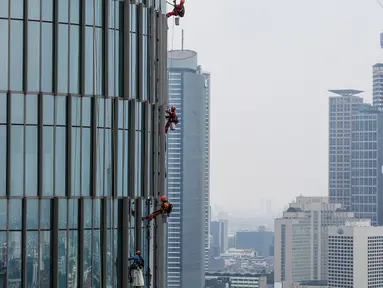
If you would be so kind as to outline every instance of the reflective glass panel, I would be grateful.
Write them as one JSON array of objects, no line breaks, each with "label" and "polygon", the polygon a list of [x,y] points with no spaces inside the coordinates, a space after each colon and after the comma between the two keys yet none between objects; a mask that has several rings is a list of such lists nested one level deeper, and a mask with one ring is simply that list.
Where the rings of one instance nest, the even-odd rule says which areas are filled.
[{"label": "reflective glass panel", "polygon": [[118,251],[119,243],[118,244],[119,240],[118,230],[113,230],[113,251],[114,249],[113,258],[113,263],[117,263],[114,265],[113,266],[113,273],[114,287],[118,287],[118,285],[121,285],[120,282],[121,277],[120,273],[121,269],[121,256],[119,257],[117,256],[122,254],[121,253],[121,251]]},{"label": "reflective glass panel", "polygon": [[81,124],[81,98],[72,96],[72,125],[75,126],[80,126]]},{"label": "reflective glass panel", "polygon": [[66,105],[67,97],[65,96],[55,96],[56,114],[56,125],[66,125]]},{"label": "reflective glass panel", "polygon": [[83,97],[82,100],[82,125],[90,127],[91,125],[91,99],[93,98],[87,97]]},{"label": "reflective glass panel", "polygon": [[70,3],[70,22],[72,23],[79,24],[80,22],[80,13],[81,9],[80,8],[80,0],[71,0]]},{"label": "reflective glass panel", "polygon": [[124,137],[124,132],[123,130],[119,130],[118,133],[118,153],[117,157],[118,165],[117,170],[118,168],[118,173],[117,180],[118,178],[117,187],[117,192],[118,196],[123,196],[123,184],[124,172],[123,170],[124,166],[123,167],[124,159],[124,153],[123,155],[124,149],[124,141],[123,143]]},{"label": "reflective glass panel", "polygon": [[54,125],[54,110],[55,112],[54,105],[54,96],[48,95],[44,95],[43,98],[43,125]]},{"label": "reflective glass panel", "polygon": [[54,127],[43,127],[43,196],[54,196],[54,190],[53,183],[54,177],[53,173],[54,169]]},{"label": "reflective glass panel", "polygon": [[[69,26],[66,24],[59,24],[58,33],[59,34],[58,41],[59,42],[58,47],[58,53],[57,58],[58,56],[58,93],[68,93],[68,84],[69,78],[68,80],[69,58],[68,60],[69,54],[68,40],[69,38]],[[66,2],[69,0],[61,0],[59,5],[64,2]],[[65,4],[68,5],[68,3]]]},{"label": "reflective glass panel", "polygon": [[[68,271],[78,271],[78,232],[76,231],[69,231],[68,236]],[[74,280],[79,278],[74,276],[73,275],[73,285],[70,287],[79,287],[78,283],[78,279],[77,281]]]},{"label": "reflective glass panel", "polygon": [[[94,46],[95,52],[95,65],[94,70],[95,76],[95,87],[96,89],[95,94],[98,95],[103,95],[104,93],[104,87],[103,77],[104,73],[103,62],[104,64],[103,57],[103,32],[102,28],[95,28],[95,48]],[[101,0],[96,0],[99,1]]]},{"label": "reflective glass panel", "polygon": [[114,38],[115,33],[110,28],[109,33],[109,38],[108,42],[109,55],[108,72],[108,76],[109,84],[108,82],[109,88],[108,86],[109,91],[108,92],[109,96],[114,96],[115,94],[115,86],[114,88],[115,82],[114,78],[115,76],[115,36]]},{"label": "reflective glass panel", "polygon": [[6,143],[7,139],[6,126],[2,125],[1,127],[0,125],[0,159],[3,159],[3,161],[0,161],[0,196],[5,196],[6,194],[6,181],[7,177],[6,170],[6,161],[5,161],[7,153],[6,152]]},{"label": "reflective glass panel", "polygon": [[11,8],[11,18],[14,18],[23,19],[24,5],[24,1],[22,0],[10,0]]},{"label": "reflective glass panel", "polygon": [[69,12],[68,14],[69,3],[69,0],[62,0],[58,1],[59,21],[60,22],[62,22],[67,23],[68,21]]},{"label": "reflective glass panel", "polygon": [[[86,27],[85,30],[85,45],[86,49],[85,56],[85,94],[92,95],[94,91],[93,92],[94,84],[94,65],[98,65],[100,63],[95,63],[94,58],[94,31],[93,27]],[[87,0],[87,3],[92,2],[94,2],[91,0]]]},{"label": "reflective glass panel", "polygon": [[43,92],[53,92],[53,24],[49,23],[42,23],[42,80],[42,86],[41,88]]},{"label": "reflective glass panel", "polygon": [[22,211],[22,200],[20,199],[12,199],[10,200],[9,201],[9,222],[8,224],[9,230],[21,230],[22,228],[22,213],[19,212]]},{"label": "reflective glass panel", "polygon": [[9,232],[8,237],[8,261],[7,266],[8,284],[9,285],[5,287],[21,287],[21,281],[22,277],[21,272],[22,265],[21,264],[21,253],[22,249],[20,249],[22,242],[22,237],[21,232]]},{"label": "reflective glass panel", "polygon": [[[7,200],[5,199],[0,199],[0,230],[6,230],[7,226],[7,218],[8,214],[7,212],[8,208],[7,207]],[[1,261],[1,257],[0,259]]]},{"label": "reflective glass panel", "polygon": [[[23,21],[15,20],[11,20],[10,23],[10,66],[10,89],[12,90],[21,91],[23,87],[23,51],[24,47],[23,34]],[[16,3],[24,0],[16,0],[12,2],[12,7]],[[21,12],[21,19],[22,17],[22,10]]]},{"label": "reflective glass panel", "polygon": [[137,47],[138,43],[137,39],[137,35],[133,33],[130,33],[131,40],[130,38],[131,51],[130,57],[131,71],[130,76],[131,74],[130,96],[133,100],[137,98],[138,88],[138,65],[137,61],[138,57],[138,51]]},{"label": "reflective glass panel", "polygon": [[29,12],[28,14],[28,18],[31,20],[40,20],[40,0],[29,0],[28,7]]},{"label": "reflective glass panel", "polygon": [[67,205],[68,203],[66,199],[60,199],[59,202],[59,229],[67,229],[67,225],[68,221],[67,219],[68,213]]},{"label": "reflective glass panel", "polygon": [[100,218],[101,214],[101,200],[99,199],[95,199],[93,202],[93,227],[96,228],[101,228],[101,222]]},{"label": "reflective glass panel", "polygon": [[85,0],[86,4],[85,2],[86,8],[85,6],[86,20],[86,25],[89,25],[93,26],[94,22],[94,2],[96,1],[90,0]]},{"label": "reflective glass panel", "polygon": [[27,230],[37,230],[39,227],[39,214],[38,216],[39,210],[39,203],[37,199],[29,199],[31,200],[27,200],[27,226]]},{"label": "reflective glass panel", "polygon": [[123,57],[123,51],[124,53],[123,46],[124,45],[120,45],[120,36],[123,32],[122,28],[120,31],[116,30],[114,34],[115,34],[116,42],[116,48],[115,59],[116,57],[115,64],[115,73],[116,77],[114,77],[115,81],[115,96],[117,97],[123,95],[122,91],[123,87],[123,81],[120,81],[120,77],[122,77],[122,73],[120,72],[124,64],[120,62],[120,58],[122,61]]},{"label": "reflective glass panel", "polygon": [[69,229],[77,229],[78,227],[78,200],[76,199],[69,199],[69,203],[68,204],[69,206],[68,211],[69,225]]},{"label": "reflective glass panel", "polygon": [[83,128],[82,131],[82,150],[81,154],[82,158],[82,170],[81,168],[82,174],[82,196],[89,196],[90,194],[90,179],[91,181],[90,175],[91,171],[90,167],[91,163],[91,129],[89,128]]},{"label": "reflective glass panel", "polygon": [[[9,0],[2,0],[4,1],[0,1],[0,17],[8,18],[9,4]],[[1,27],[1,23],[0,25]]]},{"label": "reflective glass panel", "polygon": [[56,154],[55,167],[55,196],[66,196],[66,127],[56,127],[55,154]]},{"label": "reflective glass panel", "polygon": [[97,108],[96,106],[97,112],[97,127],[104,127],[105,108],[105,102],[103,98],[97,98]]},{"label": "reflective glass panel", "polygon": [[36,231],[28,231],[26,236],[28,245],[26,245],[26,281],[27,287],[38,287],[38,282],[37,273],[36,269],[38,269],[39,263],[39,243],[38,232]]},{"label": "reflective glass panel", "polygon": [[72,167],[71,171],[72,175],[71,174],[72,181],[71,190],[72,196],[80,196],[80,178],[81,172],[80,174],[81,168],[80,163],[81,155],[80,153],[81,149],[81,145],[80,147],[81,142],[80,140],[81,132],[80,128],[72,128],[72,141],[71,145],[72,153],[71,158],[72,156]]},{"label": "reflective glass panel", "polygon": [[93,210],[92,205],[92,200],[88,199],[85,199],[84,202],[84,211],[82,211],[84,214],[84,228],[87,229],[89,228],[90,229],[92,228],[93,218],[92,214]]},{"label": "reflective glass panel", "polygon": [[97,131],[97,160],[97,174],[96,195],[99,196],[103,196],[104,182],[104,129],[98,128]]},{"label": "reflective glass panel", "polygon": [[[92,242],[94,241],[88,241],[92,239],[93,239],[91,230],[88,230],[84,231],[84,238],[89,240],[85,242],[83,247],[84,261],[84,270],[91,271],[93,270],[91,268],[93,264],[92,261]],[[88,273],[83,277],[84,285],[85,287],[89,287],[90,283],[92,283],[92,273]]]},{"label": "reflective glass panel", "polygon": [[32,94],[28,94],[30,95],[26,95],[26,100],[25,98],[26,104],[26,124],[33,124],[37,125],[38,117],[37,118],[38,110],[38,95]]},{"label": "reflective glass panel", "polygon": [[110,99],[105,99],[105,127],[111,128],[112,111],[112,100]]},{"label": "reflective glass panel", "polygon": [[135,179],[135,187],[136,185],[135,191],[135,195],[138,196],[142,196],[142,169],[143,165],[142,160],[142,144],[141,133],[143,132],[136,131],[136,146],[135,155],[136,159],[135,166],[136,164],[135,170],[136,168]]},{"label": "reflective glass panel", "polygon": [[92,286],[96,288],[97,287],[101,288],[101,266],[100,257],[102,250],[100,232],[100,230],[94,230],[93,233],[93,269]]},{"label": "reflective glass panel", "polygon": [[[79,93],[80,91],[80,30],[79,26],[75,25],[70,25],[70,58],[69,56],[70,62],[70,68],[69,72],[70,78],[70,93]],[[73,0],[71,2],[71,10],[73,4]],[[79,1],[80,0],[75,0],[75,1]],[[79,13],[79,11],[75,12]]]},{"label": "reflective glass panel", "polygon": [[12,177],[10,178],[11,186],[11,196],[23,196],[24,192],[24,132],[24,126],[11,126],[11,148],[10,146],[11,153],[11,173]]},{"label": "reflective glass panel", "polygon": [[16,124],[23,124],[24,122],[24,94],[12,94],[10,95],[11,103],[11,123]]},{"label": "reflective glass panel", "polygon": [[104,1],[106,2],[107,0],[96,0],[94,1],[95,11],[95,25],[98,26],[102,26],[103,24],[103,13],[104,9],[103,4],[104,6]]},{"label": "reflective glass panel", "polygon": [[64,288],[68,287],[67,286],[67,278],[66,280],[67,274],[67,249],[67,231],[59,231],[58,256],[58,264],[61,269],[59,269],[58,286]]},{"label": "reflective glass panel", "polygon": [[125,148],[124,155],[124,177],[123,190],[124,196],[129,196],[129,192],[128,194],[129,188],[129,176],[130,178],[129,169],[129,131],[125,130],[124,133],[124,150]]},{"label": "reflective glass panel", "polygon": [[28,32],[28,91],[40,91],[40,22],[28,21],[28,27],[29,31]]},{"label": "reflective glass panel", "polygon": [[114,263],[116,263],[113,260],[113,237],[112,231],[114,230],[108,229],[107,232],[107,241],[106,245],[107,253],[108,256],[106,260],[107,260],[106,267],[107,265],[107,273],[106,278],[107,286],[112,287],[113,287],[113,280],[112,276]]},{"label": "reflective glass panel", "polygon": [[41,0],[42,2],[42,20],[45,21],[53,21],[53,1],[55,0]]},{"label": "reflective glass panel", "polygon": [[41,253],[40,260],[41,260],[39,268],[40,268],[40,287],[51,287],[51,278],[50,280],[51,272],[51,249],[49,249],[51,244],[50,238],[51,236],[49,231],[43,231],[41,232],[40,233],[40,255]]},{"label": "reflective glass panel", "polygon": [[111,134],[112,134],[110,129],[105,129],[105,165],[104,163],[105,171],[104,196],[111,196],[112,192],[112,177],[113,173],[112,168],[112,159],[111,138]]},{"label": "reflective glass panel", "polygon": [[50,229],[51,227],[51,200],[40,200],[41,209],[40,210],[40,229]]},{"label": "reflective glass panel", "polygon": [[38,179],[37,175],[38,167],[38,130],[37,126],[26,126],[26,141],[27,145],[25,147],[25,168],[26,168],[25,172],[26,190],[25,192],[26,196],[37,196],[37,191]]},{"label": "reflective glass panel", "polygon": [[[1,45],[0,48],[0,89],[4,90],[8,90],[8,45]],[[8,30],[9,26],[8,24],[8,20],[0,19],[0,39],[8,39]],[[0,16],[4,12],[1,8],[4,4],[5,1],[0,1]]]}]

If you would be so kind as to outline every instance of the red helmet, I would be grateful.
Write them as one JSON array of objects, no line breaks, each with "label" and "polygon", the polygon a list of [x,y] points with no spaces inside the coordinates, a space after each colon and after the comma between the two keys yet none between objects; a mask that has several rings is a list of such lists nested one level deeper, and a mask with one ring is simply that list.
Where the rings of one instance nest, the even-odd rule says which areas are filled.
[{"label": "red helmet", "polygon": [[185,3],[185,0],[180,0],[180,3],[183,4]]},{"label": "red helmet", "polygon": [[164,195],[160,197],[161,202],[162,201],[166,201],[167,199],[168,198]]},{"label": "red helmet", "polygon": [[175,111],[176,109],[175,105],[174,107],[173,105],[171,108],[172,111]]}]

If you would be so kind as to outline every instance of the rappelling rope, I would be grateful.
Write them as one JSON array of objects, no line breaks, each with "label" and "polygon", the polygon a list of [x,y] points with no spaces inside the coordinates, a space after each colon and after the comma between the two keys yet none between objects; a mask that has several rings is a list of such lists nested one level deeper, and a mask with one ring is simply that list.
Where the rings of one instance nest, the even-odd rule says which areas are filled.
[{"label": "rappelling rope", "polygon": [[375,1],[383,8],[383,4],[378,0]]}]

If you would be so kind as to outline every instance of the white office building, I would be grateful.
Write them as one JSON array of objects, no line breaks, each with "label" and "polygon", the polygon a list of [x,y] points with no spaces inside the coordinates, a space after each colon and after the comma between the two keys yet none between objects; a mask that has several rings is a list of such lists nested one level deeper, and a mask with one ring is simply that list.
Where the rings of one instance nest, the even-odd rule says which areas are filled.
[{"label": "white office building", "polygon": [[372,227],[369,220],[354,222],[350,221],[344,226],[339,227],[334,226],[328,228],[328,243],[329,247],[328,256],[328,270],[329,274],[328,283],[328,288],[378,288],[383,287],[383,227]]}]

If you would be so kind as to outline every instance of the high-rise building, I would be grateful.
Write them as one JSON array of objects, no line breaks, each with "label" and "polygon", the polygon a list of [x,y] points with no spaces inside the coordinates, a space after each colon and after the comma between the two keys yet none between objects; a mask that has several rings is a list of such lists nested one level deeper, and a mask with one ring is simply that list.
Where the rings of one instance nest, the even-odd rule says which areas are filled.
[{"label": "high-rise building", "polygon": [[354,218],[353,212],[347,212],[342,209],[341,204],[330,203],[327,197],[307,197],[299,196],[294,203],[290,203],[288,209],[283,213],[283,217],[275,219],[274,246],[274,253],[275,257],[274,266],[274,280],[279,283],[283,283],[283,287],[290,287],[294,281],[323,280],[327,280],[327,232],[328,226],[337,225],[343,225],[349,220]]},{"label": "high-rise building", "polygon": [[168,229],[168,267],[167,282],[168,287],[197,288],[204,287],[204,276],[208,247],[209,195],[209,162],[209,129],[206,122],[209,118],[209,110],[207,106],[209,102],[209,91],[210,78],[209,74],[203,72],[197,61],[197,53],[189,50],[173,50],[168,53],[169,77],[169,104],[176,106],[178,115],[180,120],[174,131],[169,131],[167,135],[167,183],[169,198],[176,207],[169,220]]},{"label": "high-rise building", "polygon": [[374,227],[370,225],[369,221],[360,222],[355,223],[351,222],[342,227],[334,226],[328,228],[328,272],[329,270],[328,287],[331,288],[365,287],[367,288],[383,287],[383,266],[382,262],[383,252],[383,227]]},{"label": "high-rise building", "polygon": [[160,221],[155,225],[143,225],[141,217],[156,208],[158,196],[165,191],[165,153],[164,114],[168,97],[167,90],[167,21],[159,1],[154,2],[101,0],[90,1],[66,0],[31,1],[3,0],[0,6],[0,36],[2,43],[0,52],[0,274],[9,287],[129,287],[129,257],[136,249],[140,249],[145,260],[145,281],[157,287],[165,287],[165,262],[166,226]]},{"label": "high-rise building", "polygon": [[236,249],[252,249],[257,252],[257,255],[265,257],[268,257],[272,255],[270,248],[273,246],[274,232],[270,231],[238,231],[235,238],[236,240]]},{"label": "high-rise building", "polygon": [[383,65],[382,63],[378,63],[373,66],[373,105],[379,108],[379,110],[383,110]]},{"label": "high-rise building", "polygon": [[224,239],[225,227],[225,223],[222,221],[212,221],[210,224],[210,231],[212,238],[211,246],[218,247],[219,247],[220,254],[224,252]]},{"label": "high-rise building", "polygon": [[383,119],[382,112],[378,110],[376,106],[364,103],[362,98],[354,95],[360,92],[352,90],[336,90],[331,92],[337,93],[339,96],[330,97],[329,170],[329,195],[332,202],[342,203],[344,207],[354,212],[356,217],[361,218],[367,218],[371,219],[374,226],[383,222],[383,215],[379,208],[383,203],[382,197],[379,197],[382,190],[383,180],[379,177],[383,159],[383,149],[378,149],[381,147],[383,139],[383,125],[379,125]]}]

